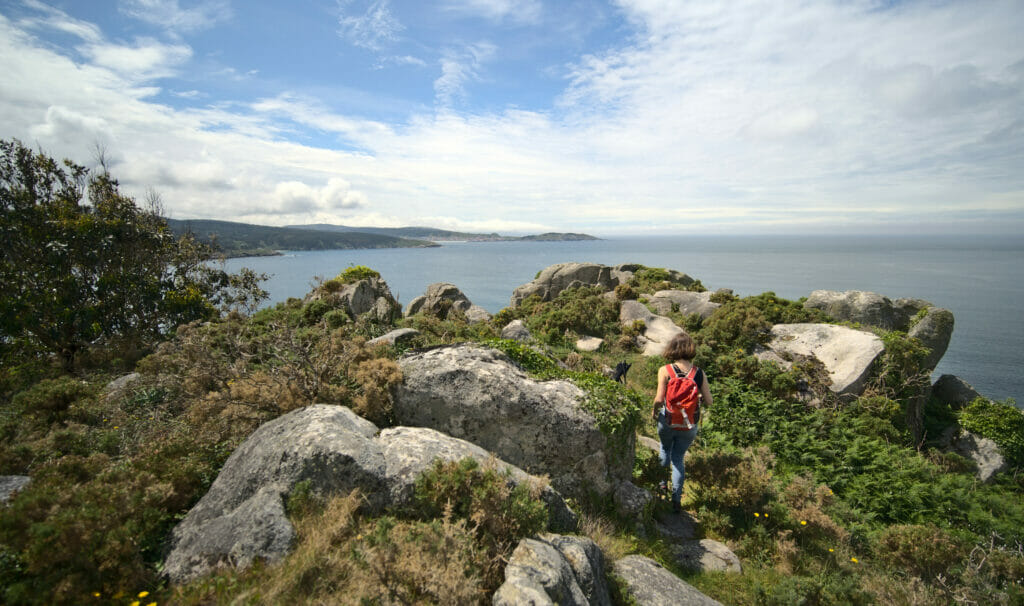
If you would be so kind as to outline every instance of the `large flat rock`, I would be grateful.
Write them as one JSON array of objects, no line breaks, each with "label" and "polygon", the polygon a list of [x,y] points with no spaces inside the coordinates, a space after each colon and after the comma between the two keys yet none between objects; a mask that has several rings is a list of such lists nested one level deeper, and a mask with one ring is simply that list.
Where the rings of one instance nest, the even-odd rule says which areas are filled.
[{"label": "large flat rock", "polygon": [[863,391],[873,363],[884,351],[884,345],[880,338],[869,332],[857,330],[842,326],[826,324],[780,324],[773,327],[768,348],[780,354],[786,353],[813,356],[823,363],[831,378],[830,388],[834,393],[859,395]]}]

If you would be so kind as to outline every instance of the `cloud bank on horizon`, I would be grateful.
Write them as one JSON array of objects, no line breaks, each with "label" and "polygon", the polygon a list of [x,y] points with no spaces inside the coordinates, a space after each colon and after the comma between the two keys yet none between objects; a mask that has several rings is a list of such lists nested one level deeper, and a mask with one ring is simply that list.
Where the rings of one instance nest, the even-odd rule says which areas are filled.
[{"label": "cloud bank on horizon", "polygon": [[224,219],[272,225],[321,222],[365,226],[424,226],[487,232],[585,231],[596,235],[678,233],[1021,232],[1024,221],[1024,49],[1017,40],[1024,25],[1024,5],[1017,0],[852,1],[494,0],[320,0],[316,2],[144,0],[93,2],[1,0],[0,10],[0,135],[88,165],[99,148],[129,194],[157,190],[170,217]]}]

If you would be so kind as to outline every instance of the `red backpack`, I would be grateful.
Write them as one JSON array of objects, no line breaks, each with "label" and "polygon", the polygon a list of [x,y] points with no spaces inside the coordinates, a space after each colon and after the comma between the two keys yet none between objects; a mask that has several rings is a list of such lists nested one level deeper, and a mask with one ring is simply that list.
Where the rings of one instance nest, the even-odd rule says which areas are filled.
[{"label": "red backpack", "polygon": [[666,390],[666,401],[665,405],[667,420],[670,427],[677,430],[691,430],[699,418],[700,390],[695,380],[698,369],[693,365],[688,373],[682,374],[674,364],[668,364],[667,368],[670,374]]}]

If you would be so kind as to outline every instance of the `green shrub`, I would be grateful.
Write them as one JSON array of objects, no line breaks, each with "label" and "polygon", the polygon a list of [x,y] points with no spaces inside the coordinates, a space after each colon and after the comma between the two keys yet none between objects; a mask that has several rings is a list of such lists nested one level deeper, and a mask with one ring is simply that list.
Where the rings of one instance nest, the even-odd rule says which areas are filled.
[{"label": "green shrub", "polygon": [[908,571],[928,581],[932,581],[940,574],[950,576],[957,575],[954,567],[958,566],[962,570],[967,558],[969,548],[946,531],[933,525],[894,525],[886,528],[877,535],[876,556],[888,566]]},{"label": "green shrub", "polygon": [[529,307],[528,315],[523,320],[535,338],[550,345],[556,345],[574,342],[577,335],[616,335],[619,330],[618,322],[619,314],[618,303],[605,297],[601,289],[594,287],[583,287],[562,291],[553,301],[538,303],[528,299],[524,306]]},{"label": "green shrub", "polygon": [[548,526],[549,511],[539,497],[544,486],[533,482],[513,485],[510,478],[511,472],[507,469],[499,471],[495,464],[482,465],[474,459],[466,458],[456,462],[437,461],[416,480],[415,499],[421,516],[426,519],[449,517],[468,520],[492,562],[484,574],[485,586],[493,591],[500,583],[503,566],[500,560],[506,558],[522,538],[532,536],[544,530]]},{"label": "green shrub", "polygon": [[698,336],[699,341],[719,350],[731,348],[749,351],[756,345],[767,342],[771,325],[757,306],[745,300],[738,300],[726,304],[716,309],[710,317],[704,321],[702,330]]},{"label": "green shrub", "polygon": [[95,388],[80,380],[70,376],[63,376],[55,379],[44,379],[30,388],[15,395],[11,402],[15,409],[31,415],[48,424],[63,418],[69,407],[80,399],[94,396]]},{"label": "green shrub", "polygon": [[306,304],[302,309],[302,318],[305,325],[312,325],[318,323],[325,314],[335,309],[334,305],[324,299],[317,299]]},{"label": "green shrub", "polygon": [[675,274],[664,268],[656,268],[642,267],[635,272],[627,284],[633,291],[644,293],[652,293],[662,290],[687,290],[695,292],[702,292],[706,290],[700,282],[691,279],[683,273],[683,278],[677,278],[679,274]]},{"label": "green shrub", "polygon": [[996,442],[1009,462],[1018,467],[1024,466],[1024,413],[1014,405],[1013,401],[999,402],[991,401],[984,398],[977,398],[958,413],[958,420],[964,429],[990,439]]}]

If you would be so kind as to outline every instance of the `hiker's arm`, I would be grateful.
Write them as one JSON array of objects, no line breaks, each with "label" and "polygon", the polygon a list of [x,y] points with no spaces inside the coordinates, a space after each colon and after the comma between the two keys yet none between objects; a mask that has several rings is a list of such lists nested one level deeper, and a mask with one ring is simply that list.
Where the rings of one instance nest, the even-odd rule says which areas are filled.
[{"label": "hiker's arm", "polygon": [[713,402],[709,386],[709,382],[706,373],[700,389],[702,398],[700,421],[701,425],[707,415],[708,410]]},{"label": "hiker's arm", "polygon": [[653,404],[654,408],[653,407],[652,417],[656,420],[660,408],[664,405],[667,387],[668,375],[664,367],[659,369],[658,378],[658,384]]}]

